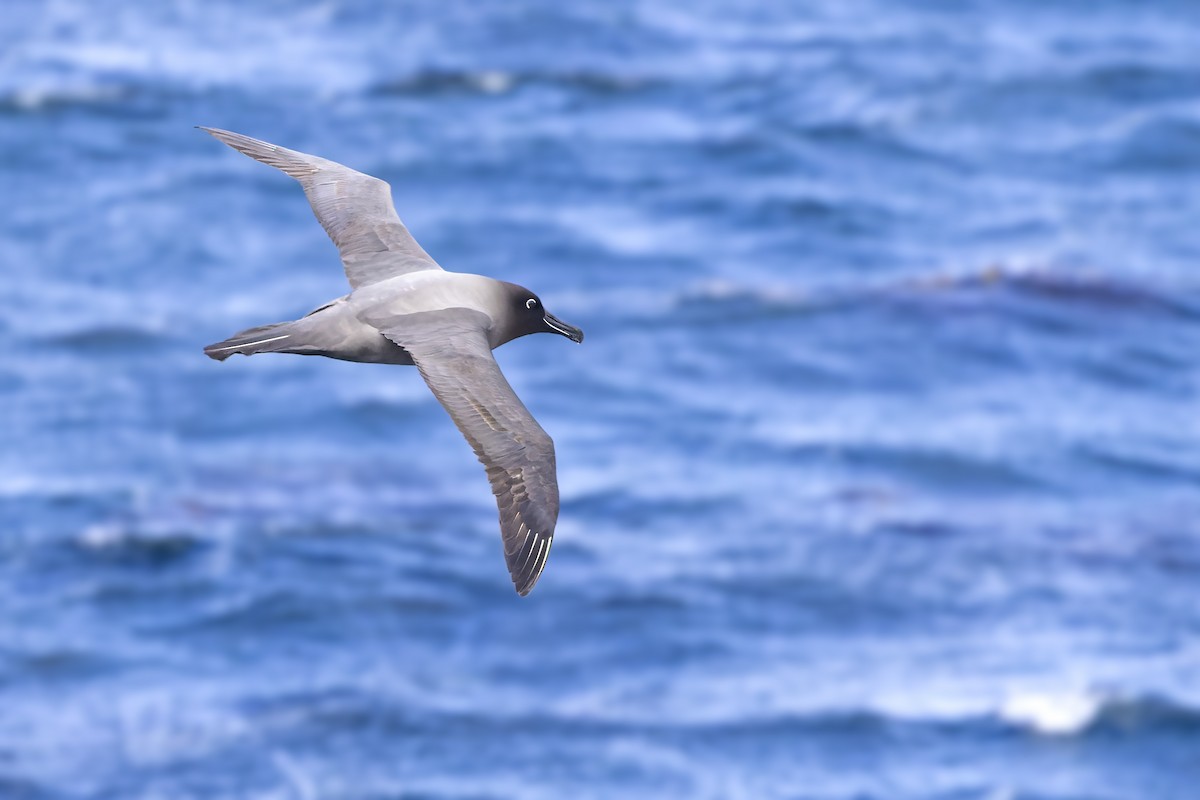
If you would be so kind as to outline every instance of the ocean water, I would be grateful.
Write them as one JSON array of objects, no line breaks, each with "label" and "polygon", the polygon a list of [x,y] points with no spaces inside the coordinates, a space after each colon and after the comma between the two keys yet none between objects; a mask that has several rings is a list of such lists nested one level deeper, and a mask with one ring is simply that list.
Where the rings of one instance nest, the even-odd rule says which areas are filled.
[{"label": "ocean water", "polygon": [[[1193,800],[1200,792],[1200,7],[1194,1],[640,2],[15,2],[0,21],[0,337],[0,797],[16,799],[775,798],[834,800]],[[227,149],[192,126],[220,126],[328,157],[389,180],[402,218],[442,265],[524,283],[588,336],[582,347],[552,336],[522,338],[496,353],[505,373],[557,443],[563,505],[554,554],[532,596],[516,597],[503,565],[493,504],[480,466],[414,370],[280,355],[210,362],[200,348],[247,326],[295,317],[347,291],[336,256],[294,182]]]}]

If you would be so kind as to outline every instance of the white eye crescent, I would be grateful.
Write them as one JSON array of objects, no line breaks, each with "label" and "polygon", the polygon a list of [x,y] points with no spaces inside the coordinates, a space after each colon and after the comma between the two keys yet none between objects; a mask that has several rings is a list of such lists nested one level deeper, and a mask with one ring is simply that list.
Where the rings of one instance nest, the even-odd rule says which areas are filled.
[{"label": "white eye crescent", "polygon": [[537,300],[533,298],[529,298],[526,302],[526,308],[530,309],[534,308],[537,304]]}]

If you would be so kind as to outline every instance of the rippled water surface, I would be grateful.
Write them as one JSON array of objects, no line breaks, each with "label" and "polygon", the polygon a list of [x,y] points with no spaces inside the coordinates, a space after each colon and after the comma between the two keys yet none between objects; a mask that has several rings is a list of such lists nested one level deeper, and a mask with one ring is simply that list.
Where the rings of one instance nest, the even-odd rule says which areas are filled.
[{"label": "rippled water surface", "polygon": [[[1018,2],[610,3],[135,2],[16,1],[0,21],[0,172],[7,200],[0,218],[0,335],[0,796],[7,798],[739,798],[1069,800],[1191,800],[1200,790],[1200,6],[1188,2]],[[275,355],[211,363],[200,348],[247,326],[295,317],[347,291],[335,254],[294,183],[193,130],[195,124],[221,126],[333,158],[389,180],[408,226],[444,266],[525,283],[588,336],[582,348],[553,336],[525,338],[497,352],[506,374],[557,443],[563,507],[553,558],[529,599],[512,593],[483,471],[414,370]]]}]

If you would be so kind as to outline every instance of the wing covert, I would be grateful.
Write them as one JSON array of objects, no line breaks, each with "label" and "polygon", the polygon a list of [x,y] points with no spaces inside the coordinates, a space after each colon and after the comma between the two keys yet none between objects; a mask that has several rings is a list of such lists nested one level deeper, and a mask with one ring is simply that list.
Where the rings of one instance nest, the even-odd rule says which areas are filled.
[{"label": "wing covert", "polygon": [[395,211],[389,185],[383,180],[358,172],[336,162],[285,148],[239,134],[214,128],[201,127],[205,132],[246,155],[280,170],[297,180],[303,188],[315,215],[337,247],[349,282],[355,288],[408,272],[440,268],[411,235]]}]

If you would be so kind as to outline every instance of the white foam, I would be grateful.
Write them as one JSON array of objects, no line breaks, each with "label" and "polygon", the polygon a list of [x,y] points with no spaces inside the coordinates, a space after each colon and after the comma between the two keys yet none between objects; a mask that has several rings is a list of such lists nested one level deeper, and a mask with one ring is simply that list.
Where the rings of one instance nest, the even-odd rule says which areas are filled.
[{"label": "white foam", "polygon": [[501,94],[511,90],[515,83],[515,76],[510,73],[499,71],[484,71],[474,76],[475,82],[483,92],[490,94]]},{"label": "white foam", "polygon": [[1004,721],[1027,728],[1036,733],[1053,736],[1067,736],[1080,733],[1093,723],[1104,704],[1104,698],[1089,692],[1063,692],[1059,693],[1015,693],[1008,696],[1000,707],[999,715]]},{"label": "white foam", "polygon": [[77,543],[89,550],[103,550],[123,544],[130,538],[128,530],[121,526],[113,524],[98,524],[87,526],[77,537]]}]

